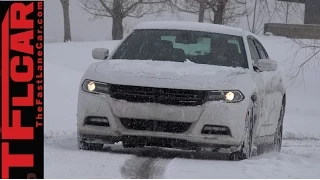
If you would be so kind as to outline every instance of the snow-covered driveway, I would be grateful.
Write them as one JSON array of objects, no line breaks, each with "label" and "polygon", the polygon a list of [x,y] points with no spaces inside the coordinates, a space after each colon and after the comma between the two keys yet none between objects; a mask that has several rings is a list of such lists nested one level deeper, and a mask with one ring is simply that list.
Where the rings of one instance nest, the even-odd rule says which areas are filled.
[{"label": "snow-covered driveway", "polygon": [[45,147],[45,174],[46,178],[142,178],[175,178],[179,179],[184,178],[188,179],[207,178],[300,178],[320,178],[320,140],[285,140],[282,152],[278,153],[273,152],[261,155],[250,160],[236,161],[229,161],[215,156],[215,154],[206,153],[200,154],[201,153],[183,152],[178,150],[158,149],[153,148],[135,149],[124,149],[118,146],[111,150],[106,149],[104,152],[78,151],[76,144],[76,137],[75,133],[71,134],[63,133],[46,138]]}]

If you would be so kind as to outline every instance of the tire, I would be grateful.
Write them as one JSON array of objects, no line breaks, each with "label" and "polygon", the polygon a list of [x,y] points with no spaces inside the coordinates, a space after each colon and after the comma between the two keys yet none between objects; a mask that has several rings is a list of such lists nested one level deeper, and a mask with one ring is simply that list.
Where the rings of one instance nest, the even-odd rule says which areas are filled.
[{"label": "tire", "polygon": [[239,150],[231,154],[230,157],[231,160],[241,160],[248,159],[252,157],[254,153],[253,150],[253,132],[256,115],[256,104],[252,101],[251,101],[249,106],[248,109],[245,126],[245,137],[241,146]]},{"label": "tire", "polygon": [[285,99],[284,99],[281,107],[280,114],[279,118],[278,123],[275,134],[273,146],[274,151],[279,152],[281,151],[282,142],[283,134],[283,122],[285,111]]},{"label": "tire", "polygon": [[83,137],[79,136],[78,137],[78,148],[81,150],[86,150],[101,151],[103,150],[104,144],[96,143],[89,143],[85,142]]}]

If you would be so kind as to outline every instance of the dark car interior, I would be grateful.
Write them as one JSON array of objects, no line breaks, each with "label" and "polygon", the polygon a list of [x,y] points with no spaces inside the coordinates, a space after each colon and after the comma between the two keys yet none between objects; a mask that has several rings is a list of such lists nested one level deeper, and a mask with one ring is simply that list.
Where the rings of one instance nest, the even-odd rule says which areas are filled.
[{"label": "dark car interior", "polygon": [[[236,38],[231,36],[230,37],[222,35],[212,35],[192,34],[196,32],[183,32],[175,33],[177,32],[160,33],[160,31],[150,31],[150,34],[138,31],[137,34],[132,35],[115,54],[113,58],[116,59],[149,60],[183,62],[189,60],[192,62],[199,64],[206,64],[223,66],[248,68],[245,51],[241,45],[242,41],[241,37]],[[210,41],[205,43],[198,40],[202,38]],[[234,40],[238,43],[229,43],[229,40]],[[206,52],[202,52],[205,48]],[[196,47],[199,49],[192,49]]]}]

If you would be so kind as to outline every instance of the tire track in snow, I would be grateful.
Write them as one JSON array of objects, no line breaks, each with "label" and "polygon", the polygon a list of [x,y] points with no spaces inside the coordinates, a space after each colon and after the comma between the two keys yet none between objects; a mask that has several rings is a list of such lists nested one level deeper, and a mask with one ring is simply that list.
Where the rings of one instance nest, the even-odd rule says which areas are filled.
[{"label": "tire track in snow", "polygon": [[167,166],[170,161],[169,159],[153,158],[142,157],[134,156],[133,158],[129,159],[125,162],[121,168],[121,173],[124,178],[135,179],[159,179],[164,178],[164,173]]}]

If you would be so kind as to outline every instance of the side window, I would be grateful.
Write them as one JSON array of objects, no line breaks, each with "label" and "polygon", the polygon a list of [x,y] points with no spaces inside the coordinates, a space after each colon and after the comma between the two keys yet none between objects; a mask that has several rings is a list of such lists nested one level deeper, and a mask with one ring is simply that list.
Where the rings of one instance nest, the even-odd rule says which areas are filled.
[{"label": "side window", "polygon": [[263,47],[259,41],[255,40],[255,43],[259,52],[261,58],[264,59],[269,59],[268,55]]},{"label": "side window", "polygon": [[248,42],[249,46],[252,59],[253,59],[256,63],[260,58],[258,51],[252,39],[248,39]]}]

